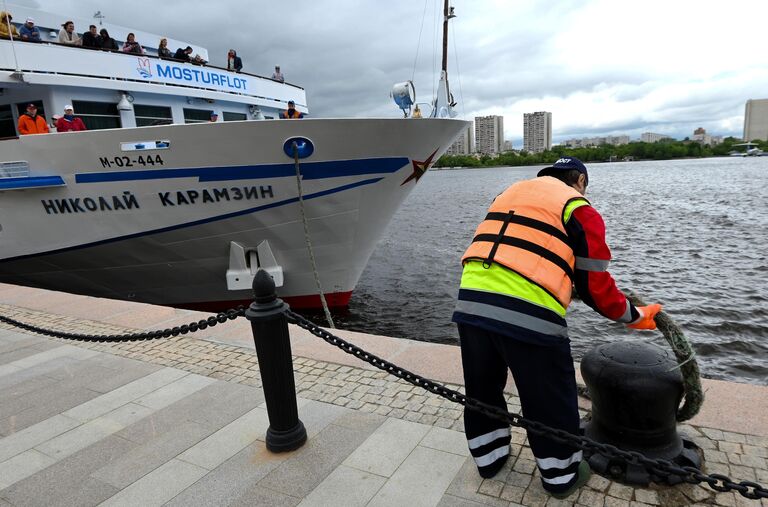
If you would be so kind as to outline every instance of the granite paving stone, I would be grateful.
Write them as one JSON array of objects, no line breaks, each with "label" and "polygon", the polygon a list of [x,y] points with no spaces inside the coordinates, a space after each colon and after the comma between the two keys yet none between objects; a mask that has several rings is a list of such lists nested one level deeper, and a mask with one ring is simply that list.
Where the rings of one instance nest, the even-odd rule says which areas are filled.
[{"label": "granite paving stone", "polygon": [[60,414],[14,433],[0,440],[0,467],[7,460],[16,455],[33,448],[37,445],[42,443],[66,432],[80,425],[80,422]]},{"label": "granite paving stone", "polygon": [[86,447],[96,443],[100,440],[141,419],[152,413],[152,409],[129,403],[77,427],[36,446],[36,449],[58,460],[62,459]]},{"label": "granite paving stone", "polygon": [[30,449],[0,464],[0,490],[6,488],[55,463],[56,460],[33,449]]},{"label": "granite paving stone", "polygon": [[15,433],[52,417],[58,414],[95,398],[100,393],[84,388],[75,387],[68,389],[60,389],[44,389],[17,398],[12,402],[3,404],[2,414],[8,416],[0,421],[0,427],[6,430],[3,434]]},{"label": "granite paving stone", "polygon": [[103,467],[93,472],[91,476],[103,482],[111,485],[119,489],[125,488],[210,435],[210,430],[198,423],[187,421],[183,421],[178,423],[174,429],[160,434],[153,438],[148,438],[126,453]]},{"label": "granite paving stone", "polygon": [[254,485],[249,488],[238,498],[230,504],[230,507],[251,507],[255,506],[264,507],[291,507],[296,506],[300,502],[301,498],[289,495],[282,492],[269,489],[259,485]]},{"label": "granite paving stone", "polygon": [[437,507],[481,507],[486,504],[484,504],[463,498],[457,497],[452,495],[446,494],[440,500],[437,505]]},{"label": "granite paving stone", "polygon": [[89,421],[118,408],[160,388],[186,375],[188,373],[168,368],[164,368],[158,371],[129,383],[62,413],[65,416],[83,422]]},{"label": "granite paving stone", "polygon": [[259,482],[259,486],[285,494],[302,498],[308,494],[319,484],[339,465],[369,436],[369,432],[352,429],[332,424],[321,431],[315,438],[308,440],[304,446],[292,453],[288,459]]},{"label": "granite paving stone", "polygon": [[212,470],[233,456],[257,439],[263,439],[269,425],[266,410],[261,408],[257,407],[225,426],[197,444],[179,455],[178,459],[197,465],[208,470]]},{"label": "granite paving stone", "polygon": [[[543,491],[523,430],[512,428],[512,457],[494,479],[483,482],[467,453],[460,406],[361,364],[357,367],[297,356],[293,357],[300,414],[311,440],[294,452],[275,455],[266,451],[263,440],[267,422],[254,350],[211,341],[209,332],[148,342],[107,344],[70,342],[6,330],[0,323],[0,373],[0,408],[17,412],[0,420],[0,434],[13,417],[18,431],[0,439],[0,478],[3,466],[23,475],[27,467],[40,470],[0,491],[0,497],[19,504],[18,492],[44,477],[56,484],[66,463],[81,471],[72,481],[85,485],[84,493],[64,491],[65,504],[94,505],[110,497],[135,500],[141,480],[154,481],[157,488],[173,465],[180,466],[179,482],[157,496],[173,505],[289,505],[319,503],[339,487],[332,486],[345,472],[378,480],[365,485],[386,481],[372,496],[372,506],[411,488],[401,475],[421,453],[443,453],[460,463],[441,491],[425,496],[428,505],[600,505],[625,507],[647,505],[751,505],[744,497],[691,486],[631,488],[594,475],[587,486],[564,502],[551,498]],[[768,482],[768,437],[687,424],[680,427],[705,450],[707,471],[724,473],[736,479]],[[343,463],[376,432],[385,432],[392,422],[428,428],[388,477]],[[79,419],[61,418],[52,407],[37,416],[55,415],[22,429],[24,414],[48,401],[40,392],[66,386],[71,393],[83,388],[99,391],[95,398],[65,410]],[[0,305],[10,316],[33,323],[53,319],[57,327],[70,331],[116,333],[136,331],[122,326]],[[83,437],[65,458],[50,464],[39,450],[67,434],[78,435],[77,425],[96,420],[95,442]],[[120,442],[125,452],[97,465],[92,463],[87,471],[78,466],[78,457],[107,441]],[[228,443],[220,431],[257,409],[261,410],[259,434],[234,431]],[[127,385],[168,370],[177,376],[139,394],[126,395]],[[137,420],[104,417],[123,406],[147,404],[153,412]],[[115,379],[124,367],[135,368],[134,377],[103,383],[97,379]],[[28,489],[33,506],[41,494],[53,498],[50,488]],[[370,495],[362,487],[347,494],[351,504]],[[519,411],[519,401],[513,391],[506,394],[510,410]],[[66,394],[51,403],[75,403],[76,394]],[[28,347],[36,352],[17,357],[12,354]],[[207,466],[195,460],[214,456]],[[195,467],[204,475],[193,481]],[[73,347],[85,351],[85,356],[72,351]],[[179,386],[187,386],[188,392],[176,391]],[[55,352],[65,346],[69,353]],[[447,386],[462,391],[461,385]]]},{"label": "granite paving stone", "polygon": [[437,427],[433,427],[427,433],[421,441],[419,445],[430,448],[463,456],[470,456],[467,442],[464,434]]},{"label": "granite paving stone", "polygon": [[[376,496],[368,505],[374,507],[411,504],[409,505],[434,506],[439,502],[453,478],[462,466],[465,458],[457,455],[419,446],[408,457],[379,491]],[[433,465],[440,462],[440,466]]]},{"label": "granite paving stone", "polygon": [[208,473],[207,469],[195,465],[181,460],[172,459],[100,504],[104,507],[128,507],[139,506],[148,507],[161,506]]},{"label": "granite paving stone", "polygon": [[0,491],[0,497],[5,497],[14,505],[29,507],[50,507],[54,505],[64,505],[79,506],[96,505],[112,496],[119,490],[115,487],[90,477],[91,472],[116,459],[133,448],[136,444],[114,436],[110,436],[34,474],[6,489]]},{"label": "granite paving stone", "polygon": [[50,342],[40,342],[36,340],[10,342],[0,346],[0,365],[8,364],[51,349],[57,348],[60,345]]},{"label": "granite paving stone", "polygon": [[424,425],[393,419],[388,419],[361,445],[344,461],[345,465],[382,476],[389,477],[393,474],[428,432],[432,428]]},{"label": "granite paving stone", "polygon": [[193,505],[230,505],[247,494],[252,487],[292,455],[294,453],[273,453],[267,450],[265,442],[257,440],[229,459],[179,494],[166,504],[169,507],[187,507]]},{"label": "granite paving stone", "polygon": [[98,354],[100,352],[80,348],[70,345],[62,345],[42,352],[38,351],[35,353],[13,361],[0,365],[0,376],[6,375],[64,357],[67,357],[78,360],[83,360]]},{"label": "granite paving stone", "polygon": [[194,374],[188,374],[181,378],[150,393],[135,400],[133,403],[149,408],[157,410],[172,404],[216,382],[211,378]]},{"label": "granite paving stone", "polygon": [[332,505],[336,506],[363,507],[371,500],[385,483],[386,478],[342,465],[334,470],[313,490],[297,505],[304,507],[323,507]]}]

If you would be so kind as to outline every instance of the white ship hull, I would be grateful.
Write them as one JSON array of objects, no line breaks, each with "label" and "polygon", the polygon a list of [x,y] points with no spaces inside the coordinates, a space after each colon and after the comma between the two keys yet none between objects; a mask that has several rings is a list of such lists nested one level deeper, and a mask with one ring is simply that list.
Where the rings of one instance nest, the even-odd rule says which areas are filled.
[{"label": "white ship hull", "polygon": [[285,278],[277,294],[298,307],[318,306],[319,299],[303,231],[294,162],[283,150],[285,141],[299,136],[310,140],[314,147],[312,155],[301,160],[302,185],[309,228],[320,280],[332,306],[345,306],[377,242],[398,207],[413,188],[429,161],[436,161],[468,123],[449,119],[305,119],[177,125],[29,136],[2,142],[1,162],[27,161],[28,176],[0,178],[0,281],[101,297],[214,310],[252,299],[250,290],[228,290],[226,277],[232,241],[253,250],[266,239]]}]

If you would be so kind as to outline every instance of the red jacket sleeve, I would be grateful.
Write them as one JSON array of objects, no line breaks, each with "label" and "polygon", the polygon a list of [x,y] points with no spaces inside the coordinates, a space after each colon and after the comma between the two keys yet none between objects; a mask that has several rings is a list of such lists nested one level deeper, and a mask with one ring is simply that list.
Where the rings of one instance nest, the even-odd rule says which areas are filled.
[{"label": "red jacket sleeve", "polygon": [[603,316],[618,322],[630,323],[639,317],[639,313],[626,297],[617,287],[613,278],[607,270],[611,254],[605,239],[605,224],[600,214],[592,206],[586,205],[574,209],[566,227],[576,259],[574,283],[580,298],[588,305]]}]

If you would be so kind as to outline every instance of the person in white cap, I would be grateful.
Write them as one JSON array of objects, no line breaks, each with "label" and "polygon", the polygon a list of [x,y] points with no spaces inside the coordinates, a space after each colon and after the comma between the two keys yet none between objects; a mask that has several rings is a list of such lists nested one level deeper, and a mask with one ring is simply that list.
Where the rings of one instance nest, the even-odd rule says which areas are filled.
[{"label": "person in white cap", "polygon": [[284,82],[284,77],[280,70],[280,66],[276,64],[274,73],[273,73],[271,78],[276,81],[278,81],[282,83]]},{"label": "person in white cap", "polygon": [[24,41],[31,42],[41,42],[41,38],[39,29],[35,26],[33,18],[30,17],[26,19],[26,23],[22,25],[19,31],[20,38]]},{"label": "person in white cap", "polygon": [[58,133],[74,131],[72,132],[88,130],[87,129],[81,118],[75,117],[73,107],[70,105],[66,105],[64,109],[64,115],[57,120],[56,127]]}]

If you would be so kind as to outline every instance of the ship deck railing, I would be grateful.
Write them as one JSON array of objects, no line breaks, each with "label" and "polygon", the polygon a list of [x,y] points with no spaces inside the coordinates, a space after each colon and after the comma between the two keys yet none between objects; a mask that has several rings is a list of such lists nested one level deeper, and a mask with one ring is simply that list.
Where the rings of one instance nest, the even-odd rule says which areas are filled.
[{"label": "ship deck railing", "polygon": [[[96,79],[216,92],[274,102],[282,105],[293,99],[298,105],[306,105],[305,90],[298,85],[280,82],[267,77],[245,72],[236,72],[214,65],[193,63],[147,54],[126,53],[119,50],[93,49],[51,42],[27,42],[15,40],[0,39],[0,72],[11,72],[6,80],[29,81],[28,76],[36,76],[37,80],[50,81],[50,75]],[[239,91],[225,86],[205,85],[209,83],[193,84],[159,79],[151,73],[152,63],[163,62],[173,66],[199,72],[206,71],[230,77],[227,81],[236,79],[245,80],[248,85],[245,91]],[[149,77],[139,73],[141,68],[136,59],[141,59],[149,68]],[[73,83],[45,82],[52,85],[77,85]]]}]

